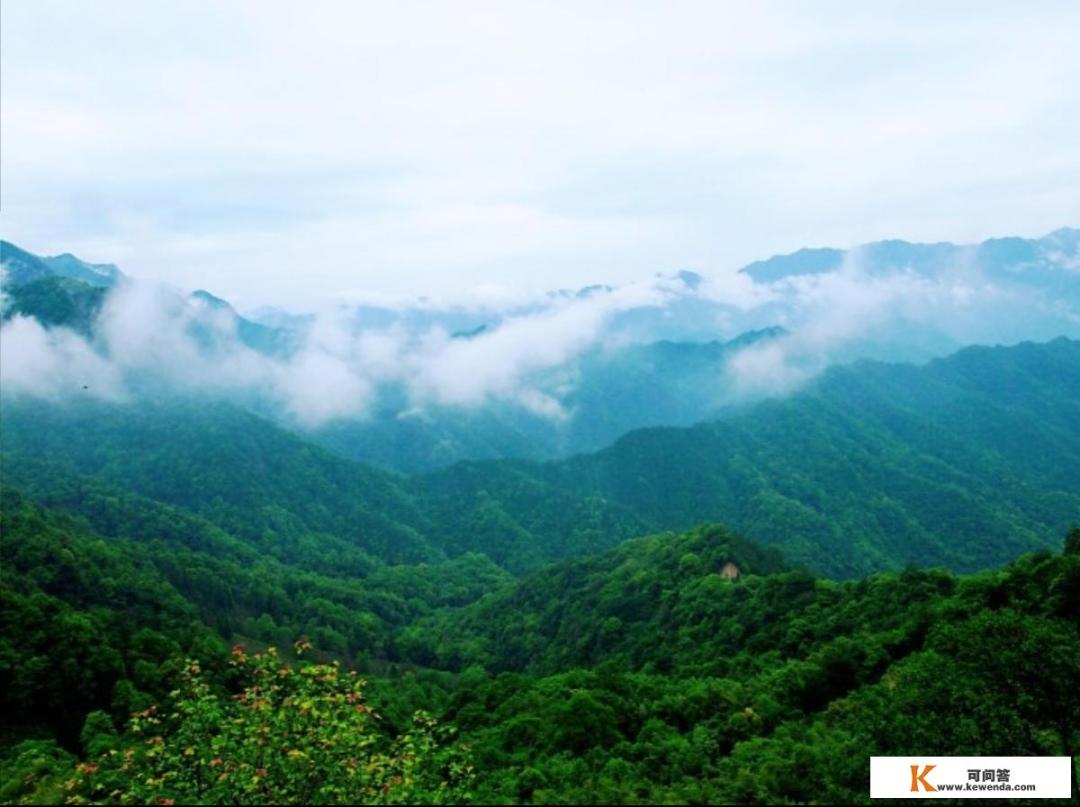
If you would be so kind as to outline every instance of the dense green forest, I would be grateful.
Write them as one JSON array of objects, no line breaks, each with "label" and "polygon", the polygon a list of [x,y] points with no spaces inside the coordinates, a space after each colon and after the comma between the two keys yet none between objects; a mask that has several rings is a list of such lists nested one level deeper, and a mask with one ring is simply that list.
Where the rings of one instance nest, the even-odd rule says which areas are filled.
[{"label": "dense green forest", "polygon": [[[5,395],[0,413],[0,710],[0,801],[316,801],[631,802],[636,801],[865,802],[869,754],[1076,754],[1080,738],[1080,531],[1069,528],[1080,520],[1080,343],[971,349],[923,367],[863,363],[830,371],[800,394],[761,404],[694,428],[635,431],[604,451],[554,463],[478,462],[413,477],[353,463],[231,404],[173,396],[127,404],[88,400],[58,404]],[[288,744],[259,740],[285,731]]]},{"label": "dense green forest", "polygon": [[9,289],[5,288],[6,304],[0,315],[6,320],[19,315],[33,317],[46,326],[66,326],[83,335],[89,336],[105,299],[106,288],[95,287],[77,280],[50,275]]},{"label": "dense green forest", "polygon": [[[395,567],[355,587],[356,599],[336,614],[362,626],[367,610],[399,604],[397,620],[382,612],[383,645],[351,659],[326,626],[335,612],[316,592],[331,581],[290,569],[279,578],[298,610],[227,625],[206,617],[237,612],[173,576],[194,557],[153,542],[99,536],[80,521],[7,493],[3,504],[4,567],[0,671],[6,721],[1,797],[6,801],[202,799],[357,798],[370,786],[336,779],[315,790],[319,760],[366,759],[394,787],[372,797],[409,801],[865,801],[868,754],[1076,754],[1080,732],[1080,529],[1068,534],[1063,553],[1030,553],[1003,569],[960,578],[941,570],[910,569],[841,583],[818,577],[719,527],[634,539],[602,555],[549,566],[515,582],[493,571],[482,584],[469,566]],[[311,671],[284,683],[260,709],[245,711],[227,693],[253,698],[273,661],[264,654],[238,667],[235,645],[288,647],[308,634],[316,637],[315,660],[343,662],[371,677],[366,683],[334,667],[308,667],[290,652],[283,670]],[[290,720],[292,743],[279,757],[243,742]],[[234,567],[224,590],[271,584],[273,564]],[[219,765],[259,781],[199,778]],[[344,720],[334,737],[369,738],[356,747],[334,745],[323,732]],[[223,732],[214,720],[239,708],[229,723],[252,730]],[[367,589],[379,587],[384,598],[361,599]]]},{"label": "dense green forest", "polygon": [[[708,519],[728,524],[758,542],[781,544],[788,558],[835,576],[852,576],[913,563],[969,571],[1005,563],[1026,549],[1054,546],[1080,509],[1080,342],[1060,338],[1050,343],[969,349],[922,367],[865,362],[831,369],[804,391],[784,399],[762,402],[729,417],[688,429],[662,428],[634,431],[601,452],[554,463],[467,463],[419,479],[423,489],[442,509],[444,523],[469,525],[469,508],[480,498],[498,501],[511,513],[518,490],[538,484],[629,510],[651,529],[685,529]],[[464,549],[481,547],[485,534],[472,528],[456,538]]]},{"label": "dense green forest", "polygon": [[410,477],[346,461],[232,405],[195,400],[117,405],[87,399],[61,406],[23,399],[4,403],[3,463],[7,481],[37,499],[90,517],[80,486],[107,485],[110,499],[133,494],[195,514],[261,552],[289,562],[324,554],[324,569],[362,568],[366,559],[397,563],[432,562],[466,553],[481,553],[515,575],[562,558],[602,551],[629,537],[711,521],[730,525],[757,542],[782,544],[786,558],[832,576],[847,577],[914,563],[970,571],[1002,565],[1027,549],[1055,548],[1080,509],[1080,341],[1062,340],[1004,348],[972,348],[922,367],[865,362],[829,371],[806,391],[688,429],[662,428],[633,432],[601,452],[552,463],[505,461],[462,463],[440,472]]}]

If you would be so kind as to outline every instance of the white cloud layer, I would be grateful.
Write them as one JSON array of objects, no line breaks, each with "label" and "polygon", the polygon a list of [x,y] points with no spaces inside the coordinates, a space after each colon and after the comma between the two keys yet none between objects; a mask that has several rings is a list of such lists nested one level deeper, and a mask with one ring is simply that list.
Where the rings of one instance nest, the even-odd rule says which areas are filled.
[{"label": "white cloud layer", "polygon": [[0,385],[5,392],[71,401],[77,395],[130,400],[149,386],[181,392],[271,402],[302,425],[313,426],[338,418],[364,417],[380,384],[403,385],[415,406],[481,407],[494,402],[510,403],[547,417],[564,417],[560,402],[536,385],[536,375],[565,365],[599,343],[612,316],[621,311],[662,304],[668,292],[649,286],[635,285],[586,296],[552,300],[542,309],[505,315],[498,326],[466,340],[435,324],[412,330],[399,326],[359,328],[352,308],[332,307],[314,318],[295,351],[286,356],[257,352],[240,339],[234,314],[157,284],[135,281],[119,285],[107,297],[88,339],[65,327],[46,329],[31,317],[15,316],[1,327]]},{"label": "white cloud layer", "polygon": [[787,276],[769,283],[755,283],[746,275],[716,279],[666,275],[647,282],[554,295],[501,309],[482,307],[473,311],[484,327],[465,338],[447,324],[462,312],[427,309],[383,313],[335,304],[309,317],[288,351],[258,352],[240,337],[236,315],[223,304],[146,281],[126,281],[108,295],[88,339],[64,328],[48,328],[19,315],[0,326],[0,384],[5,392],[66,400],[79,396],[134,400],[149,388],[226,397],[273,408],[305,427],[369,415],[385,388],[403,392],[402,416],[439,408],[473,409],[505,404],[560,421],[574,416],[565,404],[576,383],[577,360],[589,352],[691,332],[727,339],[757,326],[780,324],[786,335],[750,345],[733,356],[716,378],[718,401],[788,393],[830,364],[855,357],[924,358],[970,344],[1080,336],[1080,284],[1071,269],[1080,249],[1076,234],[1040,240],[1035,263],[989,263],[972,248],[952,248],[928,265],[926,247],[917,267],[855,249],[834,272]]}]

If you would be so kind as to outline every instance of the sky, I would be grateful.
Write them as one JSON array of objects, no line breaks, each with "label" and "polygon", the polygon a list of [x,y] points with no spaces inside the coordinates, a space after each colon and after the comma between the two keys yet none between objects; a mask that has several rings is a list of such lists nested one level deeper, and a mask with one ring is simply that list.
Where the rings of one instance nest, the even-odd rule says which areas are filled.
[{"label": "sky", "polygon": [[206,288],[240,305],[310,306],[318,300],[387,296],[488,297],[599,283],[628,283],[682,268],[719,276],[757,259],[811,245],[851,246],[880,238],[972,242],[999,235],[1038,236],[1063,225],[1080,225],[1080,2],[895,3],[547,2],[184,2],[5,0],[0,11],[2,118],[1,235],[41,255],[68,252],[184,288]]}]

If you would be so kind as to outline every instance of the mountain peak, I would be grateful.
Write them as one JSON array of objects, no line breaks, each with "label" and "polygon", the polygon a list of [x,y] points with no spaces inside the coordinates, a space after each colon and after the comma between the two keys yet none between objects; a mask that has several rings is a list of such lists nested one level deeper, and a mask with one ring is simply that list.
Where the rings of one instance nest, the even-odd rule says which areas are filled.
[{"label": "mountain peak", "polygon": [[54,274],[83,282],[93,286],[102,287],[112,287],[124,276],[115,264],[95,264],[84,261],[70,253],[63,253],[52,257],[42,257],[42,261]]},{"label": "mountain peak", "polygon": [[199,289],[189,294],[190,298],[197,300],[216,310],[224,310],[234,314],[235,312],[231,304],[224,300],[203,289]]},{"label": "mountain peak", "polygon": [[108,288],[116,285],[124,276],[114,264],[94,264],[81,260],[69,252],[50,257],[37,256],[7,241],[0,241],[0,259],[7,272],[6,282],[15,287],[53,276],[75,280],[98,288]]}]

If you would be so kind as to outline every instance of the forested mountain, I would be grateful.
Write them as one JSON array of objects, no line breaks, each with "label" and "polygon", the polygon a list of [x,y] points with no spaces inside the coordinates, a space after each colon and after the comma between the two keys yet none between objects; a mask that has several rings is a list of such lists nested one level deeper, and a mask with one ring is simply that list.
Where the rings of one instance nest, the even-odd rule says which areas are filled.
[{"label": "forested mountain", "polygon": [[[93,343],[99,341],[102,324],[99,320],[106,302],[117,289],[127,290],[132,282],[113,264],[90,264],[68,253],[52,257],[38,257],[6,241],[0,244],[0,259],[3,294],[0,298],[0,318],[6,321],[17,316],[31,317],[49,328],[70,328]],[[203,290],[197,290],[188,295],[174,290],[159,290],[160,301],[175,313],[182,312],[185,328],[192,340],[211,353],[224,336],[225,341],[236,340],[246,347],[263,354],[286,356],[296,345],[297,335],[283,329],[268,327],[242,317],[225,301]]]},{"label": "forested mountain", "polygon": [[765,283],[793,277],[825,274],[840,271],[846,258],[855,257],[878,269],[894,266],[910,266],[922,274],[931,275],[951,271],[960,260],[992,274],[1027,274],[1031,282],[1045,281],[1048,275],[1058,278],[1061,283],[1069,282],[1068,270],[1061,272],[1060,257],[1075,254],[1080,243],[1080,229],[1063,227],[1036,240],[1016,237],[993,238],[976,245],[959,245],[947,242],[925,244],[893,239],[864,244],[853,250],[826,248],[811,248],[754,262],[739,270],[756,281]]},{"label": "forested mountain", "polygon": [[[690,430],[651,430],[630,436],[606,451],[557,464],[470,463],[414,479],[343,461],[235,407],[194,400],[150,405],[2,401],[0,688],[8,721],[0,752],[0,792],[5,800],[57,801],[66,793],[101,801],[113,790],[137,799],[255,799],[243,784],[199,785],[201,772],[220,763],[268,775],[276,799],[313,798],[302,783],[331,782],[304,749],[357,736],[391,772],[411,758],[422,767],[401,799],[497,801],[862,801],[869,753],[1076,753],[1078,705],[1070,682],[1079,675],[1080,534],[1070,533],[1063,556],[1044,551],[970,578],[916,568],[845,582],[826,581],[719,527],[624,541],[649,529],[646,517],[678,519],[684,510],[655,508],[648,474],[667,473],[686,490],[685,508],[722,480],[707,454],[749,441],[744,459],[765,458],[759,474],[796,479],[822,445],[807,435],[812,421],[845,452],[818,457],[823,469],[874,451],[876,477],[844,476],[864,524],[886,495],[907,489],[909,469],[930,469],[952,484],[915,491],[945,490],[973,506],[916,559],[851,525],[829,563],[990,566],[995,553],[1061,545],[1061,535],[1043,535],[1051,518],[1075,518],[1074,433],[1076,342],[1061,341],[1006,349],[974,349],[922,368],[864,364],[831,372],[805,392]],[[247,762],[243,732],[216,735],[206,710],[237,709],[230,725],[258,730],[260,716],[212,693],[250,693],[273,660],[229,662],[228,644],[286,647],[310,639],[316,657],[368,671],[369,685],[341,681],[383,717],[327,735],[308,723],[281,761]],[[341,699],[334,668],[302,667],[312,672],[288,683],[313,703]],[[424,707],[462,738],[411,733],[410,713]],[[795,523],[773,543],[794,550],[818,538]],[[517,573],[559,556],[586,554],[516,581],[493,561]],[[160,723],[151,707],[175,700],[182,718]],[[291,720],[287,698],[264,719]],[[635,464],[636,441],[660,446]],[[658,464],[681,455],[683,475]],[[947,521],[957,505],[946,499],[936,517]],[[839,418],[830,395],[852,402]],[[160,741],[165,756],[138,756]],[[638,490],[639,502],[605,493]],[[216,744],[188,757],[210,735]]]},{"label": "forested mountain", "polygon": [[77,281],[94,287],[107,288],[114,286],[125,277],[114,264],[94,264],[83,261],[69,253],[48,257],[37,256],[5,240],[0,240],[0,255],[6,275],[4,279],[5,285],[16,287],[31,282],[51,277],[55,277]]},{"label": "forested mountain", "polygon": [[[307,636],[320,652],[362,666],[374,660],[392,658],[391,632],[436,607],[461,606],[511,579],[484,557],[470,554],[442,564],[388,565],[371,561],[361,570],[346,554],[339,568],[313,572],[312,567],[328,567],[343,554],[332,544],[301,547],[288,564],[253,550],[249,545],[180,510],[110,491],[83,491],[90,517],[78,517],[36,504],[8,488],[3,495],[4,607],[3,660],[5,710],[12,728],[23,732],[39,725],[72,742],[79,727],[69,720],[70,713],[108,705],[111,698],[127,698],[116,714],[123,715],[127,704],[162,694],[158,667],[184,652],[214,663],[223,662],[227,640],[239,637],[286,646]],[[63,638],[68,631],[80,632],[77,645]]]},{"label": "forested mountain", "polygon": [[1073,684],[1080,671],[1080,530],[1069,534],[1066,555],[1030,554],[1002,570],[960,579],[942,571],[914,570],[838,583],[784,567],[778,559],[720,528],[704,528],[681,536],[659,535],[626,543],[603,557],[571,562],[539,572],[512,588],[402,634],[404,647],[435,665],[468,666],[446,712],[477,750],[480,800],[553,802],[858,803],[867,802],[869,755],[954,754],[1076,755],[1080,741],[1080,699]]},{"label": "forested mountain", "polygon": [[402,477],[340,460],[257,417],[229,405],[203,401],[137,405],[104,404],[90,399],[67,406],[50,406],[28,401],[5,402],[2,442],[6,475],[15,483],[55,498],[63,488],[54,475],[72,473],[71,483],[77,485],[83,477],[197,514],[269,554],[291,553],[290,542],[308,540],[326,551],[336,540],[387,562],[408,562],[442,557],[423,537],[431,528],[402,487]]},{"label": "forested mountain", "polygon": [[688,426],[721,413],[732,404],[734,382],[729,376],[727,362],[742,349],[783,337],[784,329],[773,327],[747,332],[733,339],[698,342],[664,340],[588,351],[569,367],[561,367],[550,375],[570,386],[562,401],[570,416],[563,418],[527,411],[512,405],[491,405],[475,410],[437,407],[402,418],[401,411],[409,409],[405,390],[384,390],[374,413],[368,418],[333,422],[304,435],[341,455],[360,461],[411,472],[422,472],[444,467],[460,459],[530,458],[538,461],[602,449],[629,431],[651,426]]},{"label": "forested mountain", "polygon": [[626,538],[662,529],[686,529],[706,519],[726,522],[755,540],[781,546],[788,558],[831,575],[853,576],[914,563],[968,571],[1000,565],[1027,549],[1054,547],[1080,509],[1080,343],[1063,338],[1047,344],[971,349],[921,367],[866,362],[829,371],[800,394],[751,406],[720,420],[686,429],[652,429],[631,433],[601,452],[547,464],[506,461],[463,463],[433,474],[407,477],[342,460],[237,407],[198,400],[113,405],[89,399],[59,406],[28,399],[4,400],[2,448],[5,479],[43,501],[80,512],[86,508],[78,487],[92,481],[196,514],[263,553],[291,563],[309,545],[338,554],[323,567],[362,568],[370,558],[384,563],[435,561],[467,552],[482,553],[515,574],[557,559],[608,548]]},{"label": "forested mountain", "polygon": [[[149,289],[108,264],[91,264],[68,254],[41,258],[4,241],[2,318],[28,316],[55,330],[72,328],[110,377],[89,387],[92,396],[146,391],[215,396],[252,410],[350,459],[414,474],[445,467],[463,459],[555,459],[599,450],[629,431],[655,426],[689,426],[794,386],[783,374],[805,379],[832,364],[866,358],[923,362],[966,346],[1080,336],[1080,277],[1075,270],[1080,230],[1063,228],[1038,239],[1002,238],[971,245],[874,242],[849,251],[813,248],[745,266],[735,281],[685,271],[661,276],[637,287],[590,286],[499,306],[447,304],[418,300],[394,306],[342,305],[320,315],[279,312],[257,322],[207,290]],[[55,333],[19,350],[58,353],[55,383],[78,390],[86,383],[63,359],[72,346]],[[776,378],[751,372],[761,354],[750,350],[775,343]],[[8,343],[31,336],[8,328]]]},{"label": "forested mountain", "polygon": [[[334,744],[365,736],[361,747],[389,749],[407,738],[410,710],[427,707],[462,739],[426,739],[404,758],[419,760],[421,781],[396,779],[429,793],[399,798],[490,802],[764,801],[863,802],[867,793],[867,757],[877,754],[1076,754],[1080,713],[1074,682],[1080,671],[1080,531],[1069,534],[1064,554],[1029,554],[1003,570],[960,579],[942,571],[910,570],[839,584],[787,566],[778,556],[715,526],[633,540],[602,556],[551,566],[517,583],[492,576],[480,601],[475,569],[463,566],[441,579],[437,567],[387,569],[385,577],[322,584],[354,595],[336,609],[318,593],[318,578],[282,568],[285,599],[270,596],[275,563],[230,568],[220,590],[234,596],[247,584],[263,591],[268,608],[291,602],[297,609],[246,623],[207,625],[207,615],[228,615],[236,601],[215,601],[183,582],[198,556],[153,541],[95,536],[81,523],[7,494],[3,502],[2,685],[9,743],[0,754],[0,790],[5,800],[55,801],[67,792],[91,799],[260,800],[260,793],[298,799],[309,783],[338,781],[317,762]],[[244,651],[226,652],[226,640],[261,647],[309,632],[331,656],[341,657],[328,624],[337,618],[353,623],[411,590],[409,604],[426,601],[426,611],[403,609],[379,657],[400,660],[363,687],[329,668],[299,667],[318,691],[288,679],[298,692],[266,711],[258,660],[251,680]],[[244,750],[266,720],[290,721],[288,755]],[[383,714],[361,728],[334,705],[345,691],[364,698]],[[218,767],[266,780],[271,792],[204,772]],[[318,702],[328,718],[309,724],[303,717]],[[180,711],[168,719],[151,705],[171,702]],[[238,733],[216,726],[225,709]],[[461,587],[460,598],[445,598],[447,584]],[[220,690],[236,692],[240,700],[217,700]],[[402,675],[401,662],[425,664]],[[345,782],[339,799],[361,786]]]},{"label": "forested mountain", "polygon": [[[417,406],[409,377],[389,374],[401,346],[332,331],[311,338],[346,345],[387,374],[370,383],[287,324],[256,324],[207,291],[140,294],[114,267],[27,254],[5,243],[4,356],[20,360],[0,396],[0,557],[0,801],[265,803],[373,800],[416,802],[866,802],[869,754],[1078,754],[1080,745],[1080,502],[1080,340],[969,348],[919,365],[863,360],[823,370],[798,350],[801,332],[772,327],[705,341],[616,339],[563,354],[545,342],[558,328],[480,323],[434,339],[451,370],[502,371],[506,344],[535,364],[527,385],[495,378],[514,394],[473,405]],[[972,260],[981,273],[1006,265],[1052,285],[1075,244],[1067,231],[1037,242],[983,245]],[[757,268],[781,284],[845,273],[848,257],[825,254]],[[909,260],[927,278],[953,271],[952,248],[885,244],[875,261]],[[558,323],[633,330],[665,308],[634,304],[606,321],[590,308]],[[351,395],[371,397],[368,418],[302,421]],[[682,274],[675,308],[705,306],[702,277]],[[547,461],[508,458],[450,462],[460,456],[558,457],[579,446],[601,449]],[[408,474],[356,461],[383,456],[424,472]],[[765,392],[733,397],[750,366]],[[593,304],[611,289],[565,294]],[[145,302],[152,312],[133,331],[130,316]]]},{"label": "forested mountain", "polygon": [[442,522],[462,525],[461,545],[476,550],[466,512],[476,498],[495,499],[506,509],[521,489],[540,483],[630,511],[653,529],[685,529],[705,519],[724,521],[757,541],[780,544],[789,558],[828,573],[847,576],[913,564],[944,564],[960,571],[1002,564],[1026,549],[1054,546],[1080,509],[1080,342],[1061,339],[1043,345],[1025,344],[1009,348],[972,348],[922,367],[865,362],[831,370],[796,396],[761,403],[724,419],[686,429],[650,429],[631,433],[601,452],[543,465],[510,462],[465,464],[419,479],[422,490],[443,510]]},{"label": "forested mountain", "polygon": [[[316,569],[363,570],[375,561],[389,563],[436,561],[484,547],[481,551],[515,572],[566,556],[601,550],[644,530],[644,523],[622,507],[523,478],[505,503],[477,492],[456,516],[461,523],[449,524],[445,501],[429,501],[414,479],[346,461],[234,406],[196,401],[134,406],[86,402],[58,407],[30,401],[4,401],[0,454],[5,481],[44,502],[96,520],[88,505],[87,490],[102,490],[102,498],[131,495],[195,515],[261,553],[292,563],[314,563]],[[474,537],[467,545],[459,536],[465,530]]]},{"label": "forested mountain", "polygon": [[17,316],[33,317],[47,327],[64,326],[86,337],[91,337],[106,296],[106,288],[54,275],[46,275],[14,287],[11,291],[5,290],[8,299],[0,315],[5,321]]}]

